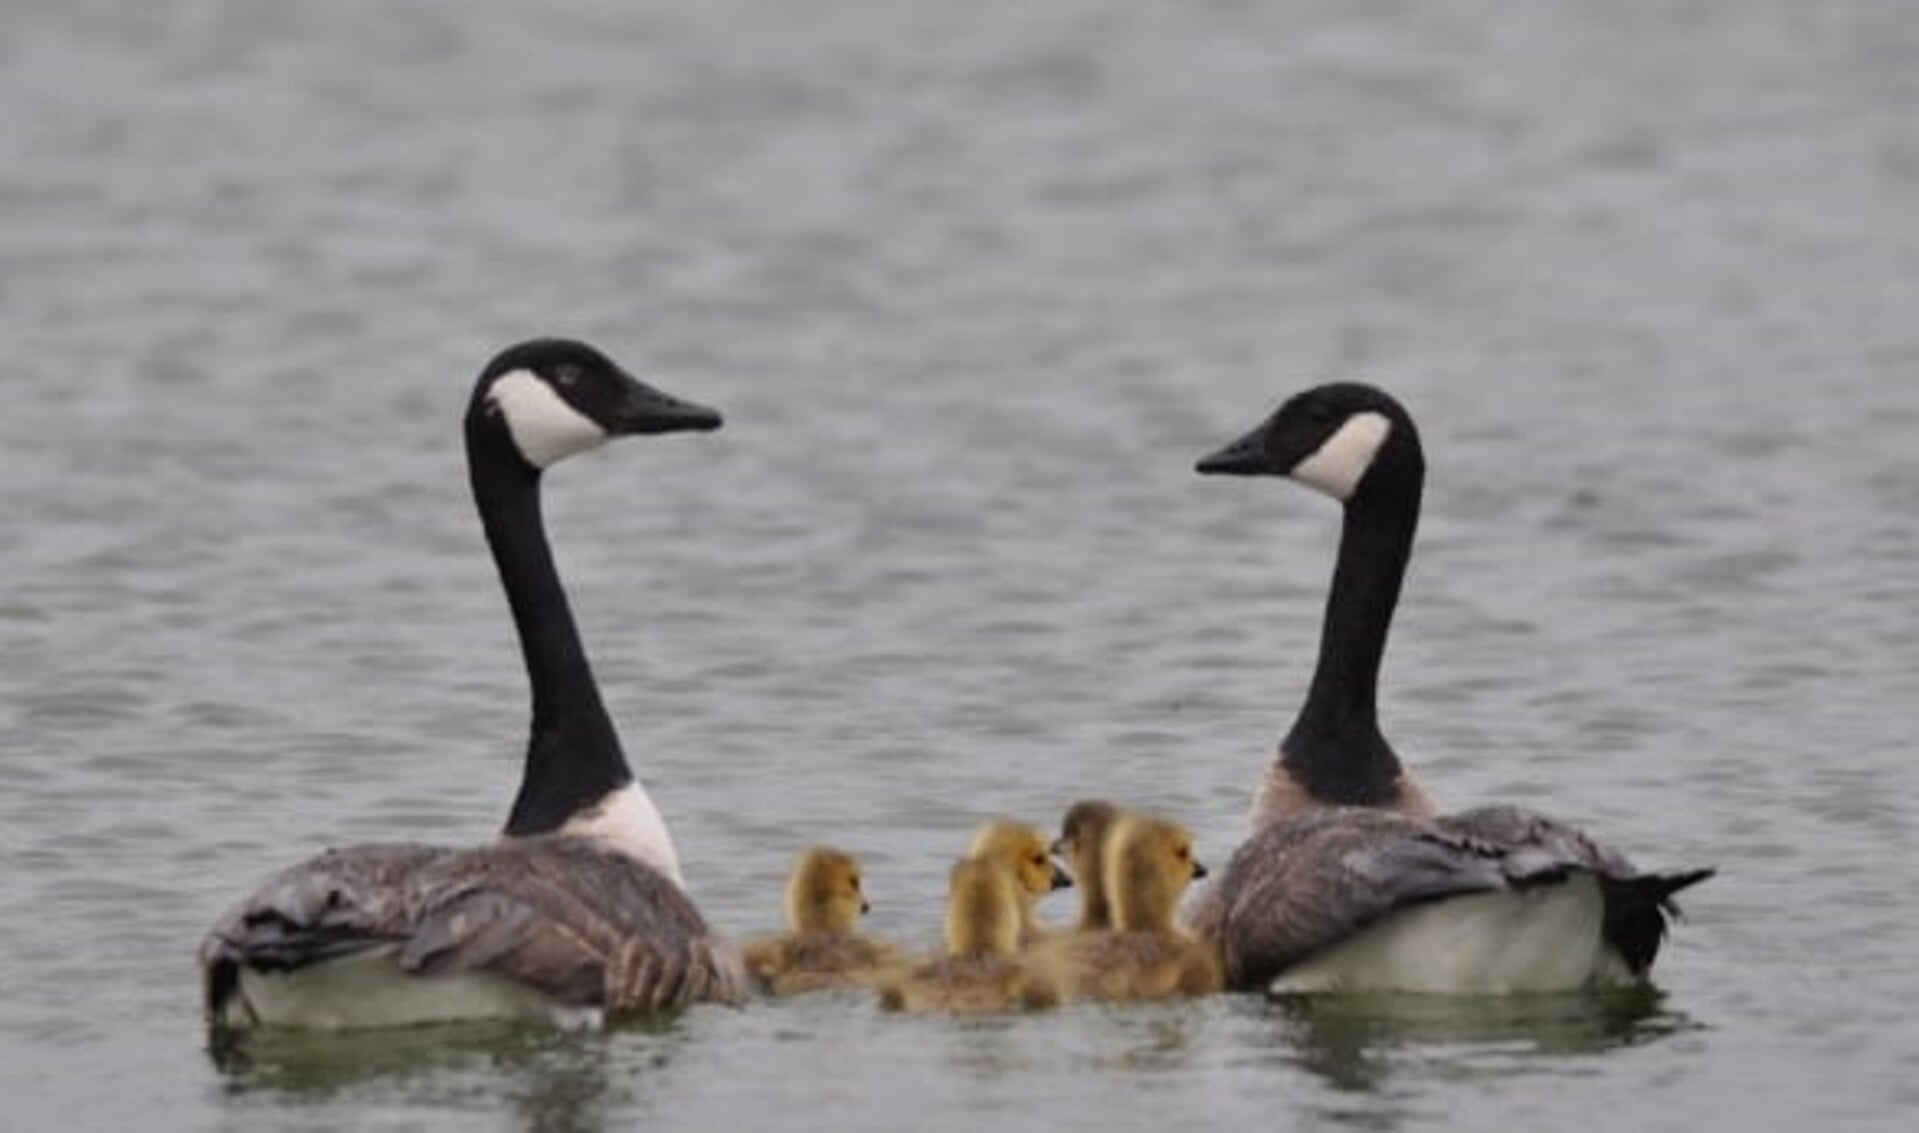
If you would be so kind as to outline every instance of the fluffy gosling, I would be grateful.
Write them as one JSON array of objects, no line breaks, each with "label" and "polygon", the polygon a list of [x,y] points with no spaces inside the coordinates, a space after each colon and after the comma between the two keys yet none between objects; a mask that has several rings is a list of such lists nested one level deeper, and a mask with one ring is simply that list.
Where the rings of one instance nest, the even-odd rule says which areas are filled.
[{"label": "fluffy gosling", "polygon": [[967,858],[951,869],[945,924],[945,955],[883,980],[880,986],[880,1003],[887,1009],[975,1014],[1053,1005],[1060,998],[1050,980],[1039,978],[1018,959],[1021,903],[1020,886],[1009,869],[993,858]]},{"label": "fluffy gosling", "polygon": [[860,934],[858,919],[871,908],[863,893],[860,865],[851,855],[829,846],[814,846],[800,855],[789,877],[784,898],[788,933],[748,943],[744,955],[747,971],[763,989],[777,997],[838,987],[871,986],[886,973],[905,964],[907,955],[898,947]]},{"label": "fluffy gosling", "polygon": [[1111,1000],[1155,999],[1212,993],[1223,988],[1223,971],[1215,948],[1175,928],[1174,916],[1187,884],[1207,873],[1193,855],[1190,834],[1176,823],[1144,815],[1123,814],[1106,834],[1101,874],[1112,923],[1110,930],[1078,934],[1041,949],[1034,962],[1058,984],[1066,997]]},{"label": "fluffy gosling", "polygon": [[1102,857],[1106,835],[1123,814],[1120,807],[1102,800],[1083,800],[1073,804],[1063,816],[1060,836],[1051,846],[1052,852],[1065,859],[1081,898],[1076,931],[1090,932],[1112,928],[1111,916],[1103,878]]},{"label": "fluffy gosling", "polygon": [[1044,834],[1033,826],[1002,820],[984,823],[977,831],[966,856],[998,862],[1010,872],[1016,884],[1019,912],[1019,941],[1029,945],[1049,931],[1038,919],[1037,902],[1047,894],[1073,884],[1072,878],[1051,858]]}]

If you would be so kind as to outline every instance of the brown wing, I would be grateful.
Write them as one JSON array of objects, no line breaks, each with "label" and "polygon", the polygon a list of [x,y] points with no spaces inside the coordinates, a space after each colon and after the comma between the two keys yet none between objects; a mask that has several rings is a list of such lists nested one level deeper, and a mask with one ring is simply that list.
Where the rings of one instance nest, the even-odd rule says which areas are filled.
[{"label": "brown wing", "polygon": [[1436,824],[1446,831],[1484,842],[1511,848],[1524,848],[1543,851],[1565,860],[1578,862],[1598,873],[1626,877],[1637,872],[1623,855],[1595,841],[1582,830],[1540,813],[1508,805],[1498,805],[1471,809],[1437,818]]},{"label": "brown wing", "polygon": [[1216,887],[1214,925],[1229,987],[1260,988],[1285,969],[1399,909],[1446,897],[1560,880],[1575,863],[1542,851],[1530,852],[1497,846],[1389,811],[1362,808],[1324,808],[1261,829],[1238,849]]},{"label": "brown wing", "polygon": [[412,879],[431,863],[453,851],[412,844],[369,844],[327,851],[276,875],[215,923],[198,951],[204,979],[204,1003],[213,1018],[237,988],[239,969],[244,966],[267,972],[282,972],[406,939],[412,919],[409,894]]},{"label": "brown wing", "polygon": [[402,969],[426,976],[480,969],[520,980],[566,1006],[602,1006],[612,1013],[655,1011],[698,1001],[738,1002],[744,995],[744,976],[736,949],[710,932],[690,900],[673,883],[643,864],[580,839],[549,836],[507,840],[475,850],[454,851],[412,846],[364,846],[329,852],[278,875],[213,930],[202,950],[210,1012],[216,1013],[236,984],[238,966],[283,971],[374,947],[394,947]]}]

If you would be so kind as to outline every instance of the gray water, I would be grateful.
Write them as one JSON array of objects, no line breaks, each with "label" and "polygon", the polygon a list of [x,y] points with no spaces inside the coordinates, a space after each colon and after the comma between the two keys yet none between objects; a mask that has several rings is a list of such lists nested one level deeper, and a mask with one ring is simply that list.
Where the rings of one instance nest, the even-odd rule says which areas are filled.
[{"label": "gray water", "polygon": [[[0,9],[0,1116],[5,1128],[1163,1127],[1788,1129],[1903,1126],[1919,1103],[1913,728],[1919,683],[1919,12],[1881,3],[890,3],[73,2],[7,1]],[[971,1022],[885,1018],[859,997],[693,1010],[670,1024],[585,1037],[485,1028],[259,1040],[216,1058],[198,1021],[193,949],[210,920],[269,871],[329,844],[406,836],[471,844],[496,831],[516,782],[526,696],[508,621],[466,497],[457,423],[473,375],[495,348],[541,332],[585,336],[672,391],[723,407],[724,432],[613,445],[548,477],[551,531],[612,710],[678,841],[696,899],[730,933],[772,927],[790,854],[828,838],[866,858],[876,932],[931,943],[946,866],[983,815],[1052,819],[1092,790],[1182,818],[1214,862],[1231,852],[1261,760],[1304,692],[1338,521],[1328,502],[1284,483],[1202,481],[1190,462],[1313,380],[1364,375],[1399,392],[1423,423],[1431,467],[1426,518],[1385,672],[1387,729],[1442,804],[1519,800],[1588,824],[1648,865],[1715,863],[1643,998],[1283,1006],[1248,997]]]}]

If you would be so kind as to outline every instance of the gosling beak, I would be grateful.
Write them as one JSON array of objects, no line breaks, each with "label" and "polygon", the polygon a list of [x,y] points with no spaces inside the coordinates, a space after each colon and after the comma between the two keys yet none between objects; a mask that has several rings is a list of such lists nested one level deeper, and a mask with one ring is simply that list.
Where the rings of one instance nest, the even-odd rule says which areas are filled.
[{"label": "gosling beak", "polygon": [[1073,883],[1071,876],[1056,861],[1052,866],[1052,880],[1051,887],[1054,891],[1071,887]]},{"label": "gosling beak", "polygon": [[1194,880],[1203,879],[1208,876],[1209,871],[1205,865],[1195,858],[1192,863],[1192,877]]},{"label": "gosling beak", "polygon": [[860,913],[863,915],[870,913],[870,901],[863,898],[860,907]]}]

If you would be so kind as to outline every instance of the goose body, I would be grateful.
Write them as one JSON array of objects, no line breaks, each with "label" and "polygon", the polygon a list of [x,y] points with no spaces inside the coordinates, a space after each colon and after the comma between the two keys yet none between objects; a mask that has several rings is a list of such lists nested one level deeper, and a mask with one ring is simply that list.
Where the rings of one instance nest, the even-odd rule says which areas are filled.
[{"label": "goose body", "polygon": [[629,768],[591,672],[547,545],[540,510],[540,478],[547,466],[619,435],[716,429],[718,413],[668,396],[636,380],[592,347],[565,340],[533,340],[502,351],[480,375],[465,418],[470,484],[518,632],[532,694],[532,724],[521,785],[500,840],[473,849],[378,843],[329,850],[276,874],[213,926],[199,949],[206,1013],[214,1025],[340,1028],[482,1018],[593,1024],[611,1015],[668,1009],[699,1001],[737,1002],[745,980],[736,948],[712,932],[684,891],[678,855],[657,808]]},{"label": "goose body", "polygon": [[1250,433],[1198,462],[1201,474],[1287,476],[1335,498],[1345,510],[1342,533],[1310,692],[1255,791],[1251,835],[1187,916],[1192,929],[1219,943],[1230,986],[1284,991],[1379,990],[1472,994],[1564,990],[1642,978],[1649,972],[1675,910],[1671,895],[1712,875],[1710,869],[1641,874],[1626,858],[1557,818],[1502,805],[1441,816],[1404,768],[1379,726],[1376,695],[1380,665],[1419,518],[1425,465],[1417,430],[1404,408],[1387,393],[1360,383],[1332,383],[1295,395]]}]

